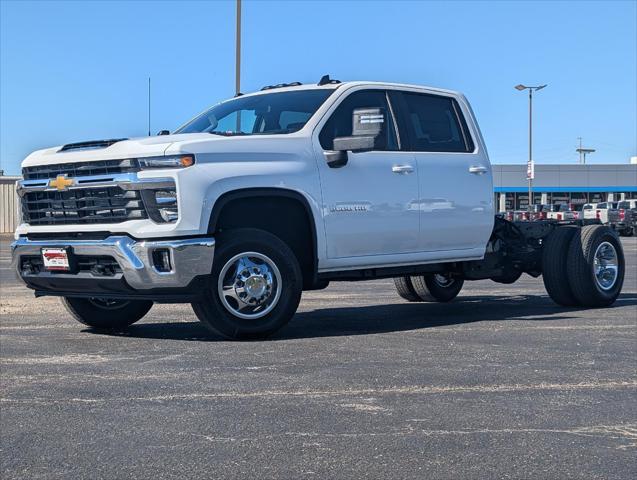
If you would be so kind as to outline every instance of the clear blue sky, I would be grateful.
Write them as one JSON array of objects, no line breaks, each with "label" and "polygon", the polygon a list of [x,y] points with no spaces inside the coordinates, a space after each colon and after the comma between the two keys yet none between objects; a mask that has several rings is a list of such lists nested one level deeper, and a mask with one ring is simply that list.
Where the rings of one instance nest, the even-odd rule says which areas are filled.
[{"label": "clear blue sky", "polygon": [[[527,154],[527,97],[512,88],[518,83],[550,85],[535,97],[535,159],[542,163],[576,163],[575,147],[578,135],[598,151],[589,159],[596,162],[624,163],[637,152],[637,2],[600,2],[498,1],[484,2],[312,1],[282,2],[244,0],[242,91],[252,91],[264,85],[289,81],[316,82],[324,72],[342,80],[383,80],[439,86],[463,91],[473,104],[494,163],[523,163]],[[146,135],[147,76],[153,77],[152,130],[172,129],[211,104],[234,93],[234,2],[55,2],[1,1],[0,116],[0,162],[7,173],[18,173],[20,160],[34,149],[81,140]]]}]

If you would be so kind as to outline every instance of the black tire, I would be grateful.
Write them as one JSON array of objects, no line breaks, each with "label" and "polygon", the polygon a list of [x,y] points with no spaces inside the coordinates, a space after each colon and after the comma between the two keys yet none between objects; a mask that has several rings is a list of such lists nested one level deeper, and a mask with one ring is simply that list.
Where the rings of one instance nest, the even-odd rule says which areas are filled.
[{"label": "black tire", "polygon": [[454,299],[458,294],[462,288],[464,281],[462,278],[447,276],[444,283],[434,274],[419,276],[412,276],[411,281],[415,291],[422,301],[435,302],[448,302]]},{"label": "black tire", "polygon": [[405,276],[401,277],[395,277],[394,280],[395,287],[399,296],[406,300],[410,302],[417,302],[422,301],[414,289],[413,285],[409,276]]},{"label": "black tire", "polygon": [[[200,321],[212,331],[228,339],[246,340],[266,338],[285,326],[294,315],[300,301],[303,283],[302,273],[298,262],[294,254],[287,244],[274,235],[262,230],[245,228],[226,231],[217,237],[217,242],[209,287],[204,299],[191,305]],[[231,312],[232,308],[239,310],[242,305],[236,300],[225,296],[223,301],[219,292],[219,277],[226,266],[235,264],[230,262],[236,257],[257,259],[249,255],[241,256],[241,254],[250,252],[261,255],[273,263],[280,275],[280,284],[273,275],[272,289],[266,299],[273,298],[271,305],[266,308],[255,304],[255,308],[261,308],[260,312],[250,312],[251,315],[263,315],[257,318],[242,318]],[[234,280],[233,266],[229,266],[223,277],[235,283],[241,281],[238,269]],[[272,291],[281,293],[277,302],[272,295]],[[251,305],[243,304],[249,309]],[[261,267],[270,264],[265,262]],[[272,309],[265,313],[268,307]]]},{"label": "black tire", "polygon": [[551,299],[559,305],[566,306],[577,306],[579,303],[572,291],[567,270],[567,260],[569,253],[569,249],[571,242],[575,235],[580,229],[575,226],[556,227],[543,244],[542,255],[543,282],[546,290]]},{"label": "black tire", "polygon": [[[591,225],[581,228],[573,238],[570,245],[567,260],[567,273],[573,294],[581,305],[591,307],[603,307],[612,305],[622,290],[625,270],[625,261],[620,239],[615,231],[608,227],[600,225]],[[604,255],[604,250],[608,251],[615,256],[614,261],[617,267],[613,282],[602,286],[604,280],[597,277],[595,270],[595,259],[598,254],[605,258],[604,263],[611,255]],[[613,272],[609,268],[608,272]]]},{"label": "black tire", "polygon": [[96,299],[76,298],[64,297],[62,302],[66,309],[75,319],[81,323],[94,328],[106,330],[120,330],[125,328],[136,322],[145,316],[153,305],[153,301],[141,300],[118,300]]}]

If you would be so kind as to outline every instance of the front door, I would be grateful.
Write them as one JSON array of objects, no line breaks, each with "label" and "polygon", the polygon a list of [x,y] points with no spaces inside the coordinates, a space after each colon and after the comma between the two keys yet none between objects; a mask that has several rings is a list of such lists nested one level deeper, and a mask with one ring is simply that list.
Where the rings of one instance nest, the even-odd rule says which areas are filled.
[{"label": "front door", "polygon": [[[320,131],[317,155],[322,191],[323,213],[328,259],[340,259],[384,255],[404,254],[419,251],[418,173],[413,153],[399,151],[399,138],[386,91],[366,89],[355,91],[347,96],[336,108]],[[348,161],[343,167],[332,168],[327,164],[324,151],[332,150],[334,138],[352,136],[352,116],[355,108],[380,108],[385,112],[383,130],[378,147],[372,151],[354,153],[348,152]]]}]

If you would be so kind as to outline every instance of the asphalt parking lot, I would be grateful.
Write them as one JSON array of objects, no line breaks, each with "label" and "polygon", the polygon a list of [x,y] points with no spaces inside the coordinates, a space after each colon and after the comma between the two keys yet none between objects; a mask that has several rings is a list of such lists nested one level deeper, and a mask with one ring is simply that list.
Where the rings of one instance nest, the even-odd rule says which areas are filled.
[{"label": "asphalt parking lot", "polygon": [[511,287],[487,281],[469,283],[453,304],[407,304],[396,295],[391,280],[332,284],[327,290],[305,293],[298,314],[286,329],[270,341],[235,343],[208,336],[187,305],[156,305],[146,318],[121,335],[96,333],[71,319],[54,298],[37,299],[17,282],[9,268],[8,237],[2,237],[0,256],[0,397],[1,478],[161,479],[166,478],[577,478],[634,478],[637,471],[637,238],[623,239],[628,265],[624,291],[613,308],[598,310],[557,308],[545,294],[541,280],[527,277]]}]

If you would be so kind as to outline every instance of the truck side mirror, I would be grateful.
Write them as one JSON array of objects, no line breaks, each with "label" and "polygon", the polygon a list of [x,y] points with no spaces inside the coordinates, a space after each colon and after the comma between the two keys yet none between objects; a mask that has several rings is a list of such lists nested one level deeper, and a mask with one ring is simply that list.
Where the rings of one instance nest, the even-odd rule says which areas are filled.
[{"label": "truck side mirror", "polygon": [[344,166],[347,162],[347,156],[349,151],[356,152],[370,151],[380,147],[380,142],[384,130],[385,120],[385,112],[383,108],[358,108],[353,110],[352,119],[352,135],[345,137],[336,137],[333,141],[333,152],[326,152],[326,161],[330,167],[335,168]]}]

